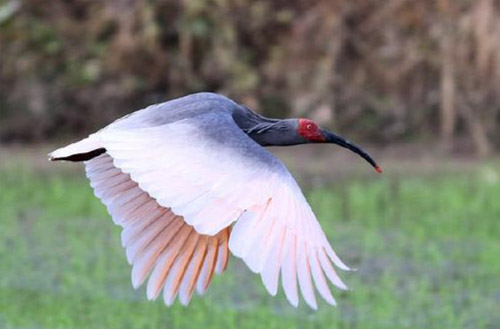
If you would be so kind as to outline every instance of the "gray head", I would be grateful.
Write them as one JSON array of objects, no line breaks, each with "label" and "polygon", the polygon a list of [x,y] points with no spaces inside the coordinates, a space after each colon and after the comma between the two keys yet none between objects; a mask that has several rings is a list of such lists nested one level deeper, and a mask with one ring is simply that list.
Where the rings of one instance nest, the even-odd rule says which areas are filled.
[{"label": "gray head", "polygon": [[238,113],[234,118],[238,125],[253,139],[262,146],[284,146],[311,143],[330,143],[339,145],[352,151],[360,156],[373,166],[377,172],[382,173],[381,169],[370,155],[360,147],[352,143],[346,139],[326,129],[319,127],[313,120],[302,118],[286,119],[282,120],[265,118],[245,107],[243,111]]}]

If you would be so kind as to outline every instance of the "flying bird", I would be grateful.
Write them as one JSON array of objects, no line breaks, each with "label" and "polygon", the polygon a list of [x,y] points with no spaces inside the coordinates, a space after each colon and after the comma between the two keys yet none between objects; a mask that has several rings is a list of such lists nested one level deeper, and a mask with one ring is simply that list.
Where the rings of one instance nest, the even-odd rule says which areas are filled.
[{"label": "flying bird", "polygon": [[201,295],[206,291],[214,274],[225,270],[230,253],[243,260],[252,271],[260,274],[265,287],[271,295],[276,295],[280,278],[286,298],[295,307],[299,302],[299,290],[308,306],[317,309],[316,292],[329,304],[336,305],[329,286],[329,282],[341,289],[348,289],[337,274],[333,265],[343,270],[349,270],[332,249],[314,214],[296,182],[282,162],[261,146],[284,146],[311,143],[334,143],[357,153],[379,172],[380,168],[369,154],[356,145],[304,118],[279,120],[264,117],[222,95],[211,93],[196,93],[139,110],[120,119],[82,140],[49,153],[49,160],[84,161],[86,173],[95,194],[106,206],[115,224],[122,226],[121,240],[128,261],[132,266],[132,284],[135,289],[147,279],[147,298],[154,301],[163,290],[163,301],[170,306],[178,295],[181,304],[187,305],[195,290]]}]

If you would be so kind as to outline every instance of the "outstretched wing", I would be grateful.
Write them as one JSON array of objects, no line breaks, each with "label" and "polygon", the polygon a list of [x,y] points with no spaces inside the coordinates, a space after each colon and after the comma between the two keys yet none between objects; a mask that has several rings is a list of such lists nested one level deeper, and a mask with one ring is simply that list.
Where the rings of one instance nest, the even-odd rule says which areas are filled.
[{"label": "outstretched wing", "polygon": [[[336,255],[330,246],[311,209],[293,178],[279,160],[252,140],[237,127],[228,112],[204,112],[177,122],[154,126],[130,125],[125,129],[113,125],[99,132],[98,137],[118,170],[130,178],[130,184],[137,184],[134,192],[126,192],[125,200],[136,200],[144,191],[160,206],[181,218],[201,236],[217,236],[236,221],[228,244],[232,253],[244,260],[251,270],[261,274],[264,284],[271,295],[276,295],[280,271],[285,294],[292,305],[298,305],[297,281],[305,301],[313,308],[317,308],[313,285],[328,303],[335,304],[325,276],[334,284],[342,289],[346,288],[337,275],[331,262],[343,269],[348,269]],[[129,212],[121,210],[123,203],[112,209],[119,223]],[[141,235],[141,239],[148,240],[152,235]],[[110,198],[115,192],[109,191]]]},{"label": "outstretched wing", "polygon": [[148,299],[156,299],[163,288],[165,304],[170,305],[178,294],[182,304],[186,305],[190,300],[195,288],[200,295],[205,292],[211,280],[213,273],[221,273],[226,267],[229,253],[228,248],[229,228],[224,229],[214,236],[203,235],[198,233],[180,217],[176,215],[168,208],[160,205],[144,191],[138,187],[137,183],[131,180],[129,175],[114,166],[112,159],[108,154],[104,154],[85,162],[87,176],[90,180],[96,196],[105,204],[115,223],[123,228],[121,236],[122,244],[126,249],[127,260],[133,266],[132,273],[132,281],[134,288],[139,287],[151,273],[146,290]]}]

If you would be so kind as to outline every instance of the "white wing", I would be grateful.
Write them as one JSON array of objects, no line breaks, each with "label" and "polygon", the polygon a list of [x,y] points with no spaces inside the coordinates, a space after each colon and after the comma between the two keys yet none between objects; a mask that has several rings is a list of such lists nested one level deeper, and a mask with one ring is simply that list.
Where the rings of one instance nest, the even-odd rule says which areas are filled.
[{"label": "white wing", "polygon": [[107,207],[115,223],[123,227],[122,236],[122,244],[126,249],[126,254],[128,262],[133,265],[132,274],[132,283],[135,288],[139,287],[151,272],[147,287],[147,299],[156,299],[163,288],[165,304],[170,305],[178,294],[181,302],[186,305],[189,301],[195,288],[201,295],[206,291],[214,272],[221,273],[226,267],[229,254],[228,250],[229,228],[223,230],[214,236],[200,235],[180,217],[175,215],[170,209],[161,206],[124,173],[113,165],[112,158],[107,154],[103,154],[85,163],[87,175],[96,194]]},{"label": "white wing", "polygon": [[[244,260],[251,270],[261,274],[265,286],[271,295],[276,295],[280,271],[285,294],[292,305],[298,305],[297,281],[306,303],[313,308],[317,307],[312,280],[323,298],[330,304],[335,304],[324,274],[333,284],[342,289],[346,289],[333,268],[331,262],[343,269],[348,270],[331,248],[311,209],[295,181],[280,161],[252,140],[237,127],[229,114],[205,113],[185,120],[163,125],[122,129],[112,126],[99,132],[98,136],[117,169],[130,176],[131,184],[137,183],[136,194],[130,191],[130,200],[137,200],[144,191],[161,206],[181,218],[200,235],[213,236],[222,232],[236,221],[228,244],[232,253]],[[122,203],[110,209],[118,223],[122,221]],[[161,228],[159,223],[143,238],[146,242]],[[103,201],[105,196],[113,197],[114,191],[105,189]],[[139,283],[148,271],[140,271]],[[193,247],[189,245],[186,252],[190,254]]]}]

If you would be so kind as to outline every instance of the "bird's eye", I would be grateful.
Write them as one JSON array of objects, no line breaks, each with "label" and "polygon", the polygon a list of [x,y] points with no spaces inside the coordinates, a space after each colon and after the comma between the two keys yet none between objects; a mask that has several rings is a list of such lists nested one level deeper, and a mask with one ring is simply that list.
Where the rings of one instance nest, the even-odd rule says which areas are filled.
[{"label": "bird's eye", "polygon": [[306,129],[309,130],[311,130],[313,127],[314,126],[310,123],[306,125]]}]

